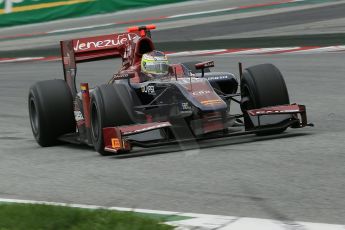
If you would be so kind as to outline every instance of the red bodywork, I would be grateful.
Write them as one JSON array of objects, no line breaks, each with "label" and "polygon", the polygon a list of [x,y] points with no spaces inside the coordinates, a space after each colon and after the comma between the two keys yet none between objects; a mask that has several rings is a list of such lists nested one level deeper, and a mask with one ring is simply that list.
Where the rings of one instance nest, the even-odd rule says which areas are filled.
[{"label": "red bodywork", "polygon": [[247,112],[250,116],[257,117],[259,120],[261,116],[274,115],[283,114],[287,114],[300,115],[300,122],[298,126],[299,127],[304,127],[308,125],[306,111],[306,109],[304,105],[293,104],[291,105],[284,105],[271,107],[267,107],[258,109],[248,110]]},{"label": "red bodywork", "polygon": [[120,150],[129,151],[131,150],[131,144],[124,139],[122,138],[129,135],[137,134],[145,132],[164,128],[171,127],[171,124],[168,122],[155,122],[153,123],[142,124],[136,125],[125,126],[115,127],[108,127],[103,129],[104,141],[104,145],[106,150],[111,151],[115,151],[115,152]]},{"label": "red bodywork", "polygon": [[[140,75],[140,63],[142,55],[147,52],[154,50],[154,45],[150,37],[150,30],[155,29],[155,25],[149,25],[144,27],[135,27],[129,28],[127,33],[113,34],[98,36],[62,41],[60,42],[62,59],[65,80],[70,88],[73,96],[76,97],[77,93],[75,82],[77,67],[77,63],[101,60],[117,57],[122,57],[123,67],[117,74],[119,79],[125,74],[130,74],[131,81],[136,83],[146,81]],[[103,131],[105,150],[116,152],[120,150],[130,151],[131,147],[130,143],[125,141],[122,137],[127,135],[140,133],[156,129],[161,129],[172,125],[168,122],[161,122],[157,123],[152,121],[145,124],[119,127],[114,127],[104,128]],[[83,113],[85,122],[76,124],[80,130],[84,124],[87,131],[88,141],[92,145],[90,138],[90,102],[89,87],[87,83],[81,83],[81,91],[83,107]],[[180,70],[178,65],[175,65],[175,69],[178,75]]]}]

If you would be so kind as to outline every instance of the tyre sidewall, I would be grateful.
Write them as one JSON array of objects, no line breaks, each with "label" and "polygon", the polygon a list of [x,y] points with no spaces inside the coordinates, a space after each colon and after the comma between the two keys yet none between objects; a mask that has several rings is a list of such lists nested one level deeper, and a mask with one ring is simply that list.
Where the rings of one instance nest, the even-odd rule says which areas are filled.
[{"label": "tyre sidewall", "polygon": [[[270,64],[260,64],[262,65],[253,66],[246,69],[243,73],[241,80],[241,90],[242,100],[245,93],[245,89],[248,89],[248,93],[250,98],[250,103],[244,104],[246,103],[241,104],[241,108],[244,115],[246,129],[254,128],[248,114],[247,110],[280,105],[285,105],[290,103],[289,97],[286,85],[283,77],[281,73],[274,65]],[[283,132],[285,128],[283,129],[278,129],[271,132],[258,132],[257,135],[263,135],[274,134]]]},{"label": "tyre sidewall", "polygon": [[[91,122],[91,136],[94,146],[95,150],[102,155],[112,155],[112,153],[105,152],[104,149],[103,128],[108,127],[127,125],[133,124],[135,123],[135,119],[133,111],[133,99],[131,94],[127,86],[122,84],[110,84],[106,85],[97,86],[91,96],[90,110]],[[99,135],[95,135],[95,123],[97,119],[98,124],[97,131]]]},{"label": "tyre sidewall", "polygon": [[[28,100],[30,122],[35,140],[42,146],[50,146],[58,143],[57,138],[64,134],[75,132],[75,122],[73,112],[73,101],[71,93],[65,81],[61,80],[49,80],[38,82],[30,88]],[[32,104],[33,102],[36,109],[37,122],[36,127],[33,127],[33,123]]]}]

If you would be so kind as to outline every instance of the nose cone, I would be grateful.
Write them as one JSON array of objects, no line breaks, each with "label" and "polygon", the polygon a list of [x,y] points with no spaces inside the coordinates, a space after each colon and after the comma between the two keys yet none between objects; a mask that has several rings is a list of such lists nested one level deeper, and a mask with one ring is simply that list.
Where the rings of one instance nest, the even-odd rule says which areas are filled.
[{"label": "nose cone", "polygon": [[219,97],[210,84],[206,79],[200,79],[196,78],[189,82],[190,83],[185,83],[181,84],[183,87],[188,99],[192,102],[194,106],[205,112],[218,111],[226,110],[227,108],[227,104]]}]

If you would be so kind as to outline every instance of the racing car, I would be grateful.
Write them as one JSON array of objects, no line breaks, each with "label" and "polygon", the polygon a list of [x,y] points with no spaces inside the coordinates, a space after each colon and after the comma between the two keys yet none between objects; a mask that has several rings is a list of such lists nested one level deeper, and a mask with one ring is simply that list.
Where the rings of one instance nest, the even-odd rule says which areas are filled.
[{"label": "racing car", "polygon": [[[273,64],[260,64],[243,69],[239,62],[239,79],[232,72],[215,72],[210,70],[215,65],[213,60],[201,62],[195,61],[173,64],[168,63],[164,53],[156,51],[151,35],[151,30],[155,29],[155,25],[129,27],[127,32],[60,41],[64,79],[45,80],[35,83],[29,90],[28,102],[30,121],[33,134],[38,144],[44,147],[54,145],[63,142],[91,145],[100,155],[108,155],[130,152],[133,147],[151,147],[195,140],[218,138],[250,134],[267,135],[282,133],[288,128],[300,128],[313,125],[307,122],[306,109],[304,105],[290,103],[287,87],[280,71]],[[122,58],[122,68],[114,74],[108,82],[91,89],[87,82],[76,86],[77,63],[108,59],[109,58]],[[237,104],[242,112],[232,113],[231,104]]]}]

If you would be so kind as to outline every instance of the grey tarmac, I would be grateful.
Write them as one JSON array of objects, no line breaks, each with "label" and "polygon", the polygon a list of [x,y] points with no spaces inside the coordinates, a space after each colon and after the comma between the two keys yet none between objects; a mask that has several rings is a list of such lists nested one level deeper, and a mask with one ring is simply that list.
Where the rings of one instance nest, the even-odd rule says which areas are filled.
[{"label": "grey tarmac", "polygon": [[[135,149],[133,154],[109,157],[101,157],[88,146],[64,145],[48,148],[40,148],[33,138],[28,118],[27,98],[30,85],[39,80],[62,78],[61,62],[33,62],[0,64],[0,198],[28,199],[112,206],[251,217],[339,224],[345,224],[345,147],[345,91],[344,53],[325,53],[319,54],[279,55],[213,56],[194,57],[198,60],[216,60],[216,70],[237,72],[237,62],[241,61],[246,66],[262,63],[272,63],[282,70],[289,90],[291,101],[306,104],[310,122],[315,123],[315,127],[298,130],[289,130],[284,134],[267,137],[248,136],[200,142],[189,145],[178,145],[148,149]],[[344,21],[344,1],[339,1],[336,7],[332,4],[320,7],[300,8],[296,11],[290,10],[255,12],[245,15],[226,17],[204,17],[199,23],[210,29],[201,33],[195,19],[162,24],[162,28],[153,34],[155,40],[162,42],[174,38],[176,31],[172,29],[178,27],[181,33],[189,28],[182,40],[207,39],[213,36],[258,36],[276,32],[280,34],[311,28],[307,34],[341,31]],[[59,21],[23,27],[0,29],[0,35],[37,32],[107,23],[132,19],[132,15],[126,11],[119,13],[87,18]],[[217,1],[193,1],[175,5],[144,9],[137,14],[138,18],[143,18],[223,8],[227,7],[252,4],[250,0],[233,1]],[[93,86],[107,81],[120,66],[119,60],[82,64],[78,71],[79,81],[90,82]],[[10,43],[0,42],[1,50],[32,48],[38,45],[45,46],[56,45],[58,40],[78,35],[102,34],[111,30],[96,31],[38,38],[19,39]],[[194,58],[171,58],[172,62],[186,61]],[[273,0],[258,0],[254,3],[267,3]],[[211,33],[213,28],[217,28],[216,33]]]},{"label": "grey tarmac", "polygon": [[[248,10],[238,13],[219,13],[219,15],[203,15],[165,20],[155,22],[157,29],[154,33],[154,38],[160,42],[194,41],[216,39],[245,38],[267,36],[300,35],[302,30],[309,34],[319,34],[320,32],[328,34],[338,34],[341,29],[345,27],[344,20],[345,0],[338,1],[327,1],[316,4],[311,4],[289,7],[255,10]],[[109,25],[109,23],[140,19],[151,18],[180,14],[222,9],[232,7],[273,2],[271,0],[243,1],[227,1],[217,0],[209,1],[203,0],[199,1],[195,0],[171,5],[167,5],[131,11],[127,11],[104,15],[73,19],[69,19],[38,24],[0,29],[0,35],[5,36],[9,36],[19,34],[30,34],[40,32],[44,32],[84,27],[92,27],[78,31],[69,31],[61,33],[44,35],[36,37],[25,37],[0,41],[0,52],[9,51],[21,51],[26,50],[34,56],[40,55],[46,50],[56,50],[59,48],[58,43],[61,40],[125,31],[127,27],[131,25],[153,23],[149,21],[145,22],[134,22],[129,24]],[[97,26],[106,24],[107,26],[97,28]],[[8,53],[0,53],[0,57],[5,55]],[[32,48],[39,50],[37,54]]]},{"label": "grey tarmac", "polygon": [[[130,155],[101,157],[89,147],[70,145],[42,148],[38,146],[32,136],[28,116],[27,102],[28,88],[36,81],[47,79],[62,78],[61,62],[34,62],[11,64],[0,64],[0,197],[4,198],[27,199],[139,208],[276,219],[290,221],[295,220],[339,224],[345,224],[345,180],[345,152],[344,148],[345,132],[345,89],[344,53],[329,53],[323,54],[278,55],[253,55],[232,57],[227,55],[214,57],[208,56],[193,58],[199,60],[215,59],[216,70],[237,72],[237,62],[241,61],[246,66],[262,63],[272,63],[282,70],[289,90],[291,101],[306,104],[310,122],[314,123],[316,127],[297,130],[289,130],[284,134],[267,137],[249,136],[206,141],[192,145],[160,147],[149,149],[137,149]],[[118,60],[111,60],[81,65],[78,73],[82,81],[89,81],[93,85],[105,82],[120,65]],[[186,61],[191,58],[171,58],[172,62]]]}]

